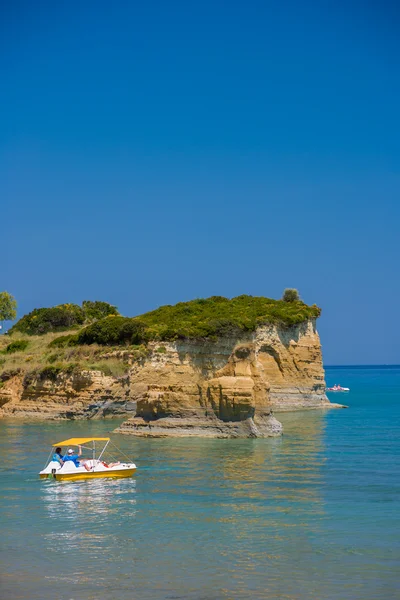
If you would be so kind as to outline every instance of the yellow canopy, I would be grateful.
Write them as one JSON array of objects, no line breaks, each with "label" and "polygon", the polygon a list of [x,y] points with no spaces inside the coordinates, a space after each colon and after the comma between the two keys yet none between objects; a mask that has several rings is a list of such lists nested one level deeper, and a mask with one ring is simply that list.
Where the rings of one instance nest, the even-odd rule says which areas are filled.
[{"label": "yellow canopy", "polygon": [[53,447],[61,446],[71,446],[82,445],[88,442],[95,441],[108,441],[111,439],[108,437],[90,437],[88,438],[72,438],[62,441],[53,444]]}]

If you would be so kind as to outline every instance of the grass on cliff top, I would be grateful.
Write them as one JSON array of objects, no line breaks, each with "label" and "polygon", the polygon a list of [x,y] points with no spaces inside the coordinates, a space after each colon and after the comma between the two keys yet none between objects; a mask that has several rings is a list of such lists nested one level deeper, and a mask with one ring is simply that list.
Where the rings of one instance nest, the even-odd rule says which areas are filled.
[{"label": "grass on cliff top", "polygon": [[134,318],[118,317],[108,317],[90,325],[66,340],[55,341],[53,345],[68,343],[72,345],[90,344],[95,343],[102,345],[145,344],[151,340],[169,341],[179,339],[214,339],[220,336],[234,335],[255,330],[260,324],[277,323],[287,326],[298,324],[312,318],[317,318],[320,314],[320,310],[316,305],[308,306],[301,301],[287,302],[260,297],[242,296],[231,299],[215,296],[207,299],[199,299],[174,305],[167,305]]},{"label": "grass on cliff top", "polygon": [[[69,334],[52,333],[35,336],[21,334],[17,332],[10,335],[0,335],[0,379],[18,373],[24,374],[29,373],[33,375],[43,372],[49,367],[53,367],[59,372],[71,372],[71,370],[99,370],[108,375],[120,377],[128,372],[129,366],[124,357],[115,354],[121,354],[121,347],[99,346],[95,344],[90,346],[64,347],[52,347],[51,343],[56,339],[69,338]],[[128,348],[129,354],[141,356],[145,353],[145,348]],[[19,350],[10,353],[7,349],[12,343],[14,347],[18,341]],[[25,340],[27,344],[19,344]]]},{"label": "grass on cliff top", "polygon": [[315,305],[309,306],[301,301],[293,302],[287,302],[261,297],[243,295],[232,299],[216,296],[206,299],[200,299],[179,303],[173,306],[167,305],[139,316],[138,319],[148,327],[148,334],[151,339],[167,339],[174,337],[200,338],[228,333],[236,330],[253,331],[260,325],[270,323],[280,323],[286,325],[294,325],[320,315],[320,309]]}]

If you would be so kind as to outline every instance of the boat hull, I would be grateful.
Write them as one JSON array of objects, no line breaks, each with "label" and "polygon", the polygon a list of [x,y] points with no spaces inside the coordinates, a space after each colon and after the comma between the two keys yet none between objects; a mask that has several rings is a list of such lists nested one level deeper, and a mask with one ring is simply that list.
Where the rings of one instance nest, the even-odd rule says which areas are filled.
[{"label": "boat hull", "polygon": [[40,477],[42,479],[55,479],[58,481],[69,481],[86,480],[100,478],[124,478],[131,477],[135,472],[137,468],[128,468],[126,469],[117,469],[110,471],[97,471],[92,472],[88,471],[83,473],[68,473],[60,474],[56,473],[52,474],[41,474]]}]

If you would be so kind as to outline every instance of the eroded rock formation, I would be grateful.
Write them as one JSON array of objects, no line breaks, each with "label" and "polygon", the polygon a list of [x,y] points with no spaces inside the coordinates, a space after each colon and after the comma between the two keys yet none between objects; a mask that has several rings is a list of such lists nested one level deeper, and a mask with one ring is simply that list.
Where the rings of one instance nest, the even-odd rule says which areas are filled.
[{"label": "eroded rock formation", "polygon": [[180,435],[210,435],[220,437],[243,435],[256,436],[279,435],[282,427],[272,414],[272,410],[291,410],[303,408],[332,407],[325,395],[324,375],[319,337],[315,327],[315,321],[285,328],[272,325],[260,327],[257,331],[238,338],[225,337],[215,341],[189,341],[164,344],[160,349],[155,347],[151,356],[144,364],[133,367],[131,373],[131,395],[137,402],[136,416],[127,421],[119,428],[119,432],[145,436]]},{"label": "eroded rock formation", "polygon": [[14,416],[65,418],[82,418],[120,414],[135,414],[120,426],[118,432],[143,436],[180,436],[191,435],[221,437],[251,436],[260,437],[281,434],[281,425],[273,415],[273,411],[333,407],[326,397],[320,343],[313,319],[301,324],[288,327],[269,325],[260,327],[254,332],[235,337],[224,336],[216,340],[187,340],[168,343],[151,343],[147,357],[132,362],[128,377],[118,380],[95,371],[58,375],[55,381],[35,379],[27,386],[22,386],[17,376],[4,384],[0,391],[1,415]]},{"label": "eroded rock formation", "polygon": [[34,377],[27,383],[20,374],[16,374],[5,381],[0,391],[0,417],[18,417],[30,419],[76,419],[102,417],[110,415],[114,416],[120,414],[125,415],[135,412],[136,405],[131,402],[129,394],[129,379],[117,380],[113,377],[105,376],[101,371],[80,371],[70,374],[64,373],[60,374],[54,379],[48,379],[40,377]]}]

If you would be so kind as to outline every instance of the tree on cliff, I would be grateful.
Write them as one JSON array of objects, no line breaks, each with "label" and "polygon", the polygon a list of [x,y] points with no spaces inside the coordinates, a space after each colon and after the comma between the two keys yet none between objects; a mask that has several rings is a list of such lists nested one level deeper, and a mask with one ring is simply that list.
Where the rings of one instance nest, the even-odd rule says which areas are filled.
[{"label": "tree on cliff", "polygon": [[298,290],[293,288],[286,288],[283,293],[282,300],[286,302],[293,302],[300,301],[300,298]]},{"label": "tree on cliff", "polygon": [[5,291],[0,293],[0,322],[11,320],[15,320],[17,312],[16,314],[17,303],[15,299],[12,295]]},{"label": "tree on cliff", "polygon": [[86,319],[90,321],[95,321],[106,317],[111,315],[114,316],[120,316],[118,311],[116,307],[106,302],[100,301],[92,301],[84,300],[82,303],[82,308],[85,314]]}]

